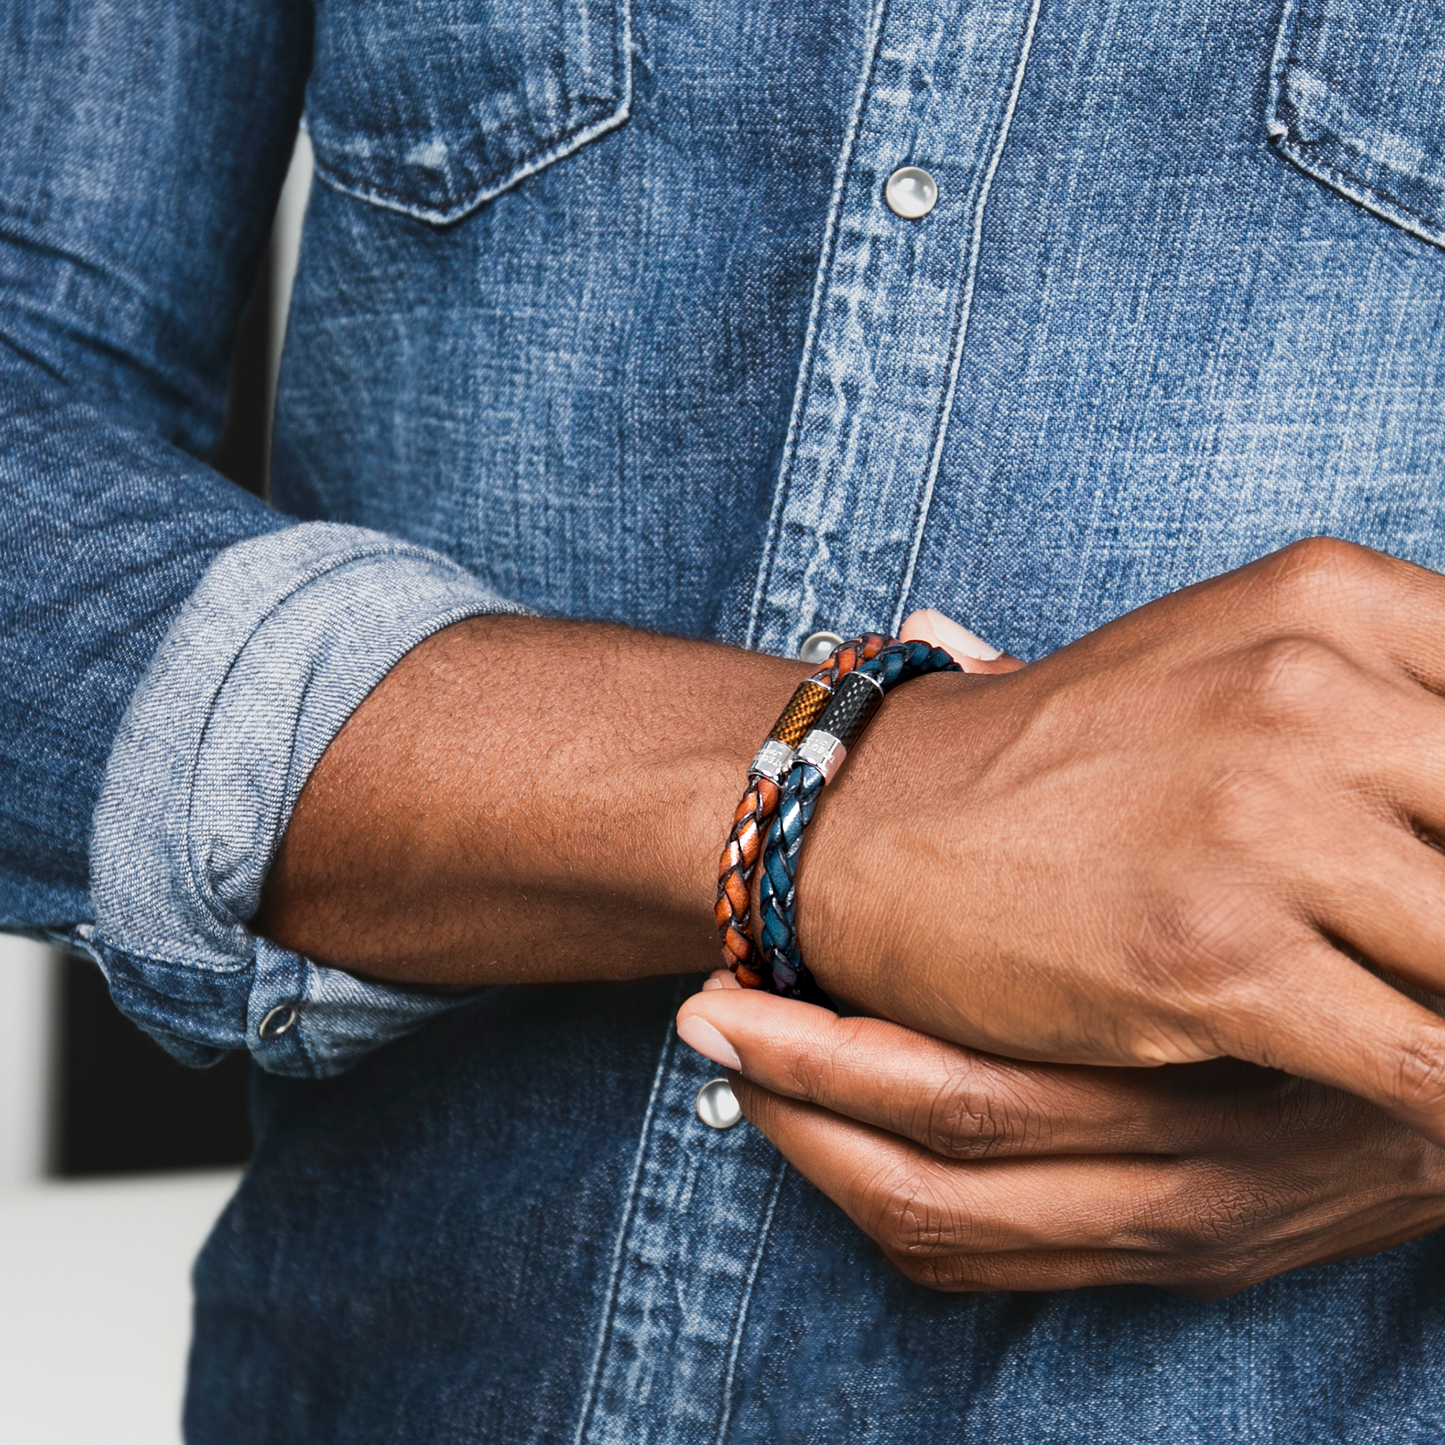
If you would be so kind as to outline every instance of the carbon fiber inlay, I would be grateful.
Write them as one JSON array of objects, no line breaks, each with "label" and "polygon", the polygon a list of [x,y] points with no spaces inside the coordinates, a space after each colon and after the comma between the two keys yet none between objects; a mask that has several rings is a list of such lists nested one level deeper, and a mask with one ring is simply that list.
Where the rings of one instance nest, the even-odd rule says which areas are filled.
[{"label": "carbon fiber inlay", "polygon": [[838,739],[845,750],[851,750],[882,703],[883,692],[878,683],[864,674],[852,672],[841,679],[830,702],[823,711],[816,724],[817,729]]},{"label": "carbon fiber inlay", "polygon": [[770,740],[781,742],[795,749],[827,706],[833,694],[828,687],[809,678],[798,686],[786,707],[768,734]]}]

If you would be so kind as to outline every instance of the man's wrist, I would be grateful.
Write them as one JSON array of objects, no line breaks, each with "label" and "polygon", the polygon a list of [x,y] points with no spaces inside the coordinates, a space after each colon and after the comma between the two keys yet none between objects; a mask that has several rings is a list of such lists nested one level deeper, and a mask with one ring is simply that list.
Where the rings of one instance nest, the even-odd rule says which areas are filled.
[{"label": "man's wrist", "polygon": [[929,779],[943,777],[938,762],[947,755],[955,779],[959,755],[969,749],[967,698],[988,680],[979,676],[951,674],[918,679],[891,698],[820,803],[809,831],[808,851],[797,877],[797,924],[802,951],[820,985],[837,1000],[891,1014],[894,1000],[928,990],[927,969],[938,961],[914,956],[927,953],[919,938],[920,919],[932,908],[960,909],[969,883],[961,867],[957,891],[944,900],[918,891],[918,859],[941,842],[925,811],[937,794]]}]

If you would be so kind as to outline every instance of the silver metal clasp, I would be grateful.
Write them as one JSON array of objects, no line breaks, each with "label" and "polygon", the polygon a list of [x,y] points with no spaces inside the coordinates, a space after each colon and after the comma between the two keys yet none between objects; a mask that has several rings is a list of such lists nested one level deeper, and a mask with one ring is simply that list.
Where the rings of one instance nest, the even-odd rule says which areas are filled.
[{"label": "silver metal clasp", "polygon": [[847,755],[847,749],[840,739],[820,729],[814,729],[808,733],[797,750],[797,761],[813,764],[823,774],[825,785],[831,782],[836,775]]},{"label": "silver metal clasp", "polygon": [[749,768],[750,775],[765,777],[779,785],[792,766],[797,755],[794,749],[782,741],[769,739],[762,745]]}]

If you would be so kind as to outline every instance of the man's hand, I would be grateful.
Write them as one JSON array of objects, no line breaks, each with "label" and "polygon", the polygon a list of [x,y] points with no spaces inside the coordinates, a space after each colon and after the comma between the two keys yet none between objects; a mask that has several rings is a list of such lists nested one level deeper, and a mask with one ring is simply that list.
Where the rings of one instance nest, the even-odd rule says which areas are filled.
[{"label": "man's hand", "polygon": [[1359,1099],[1322,1086],[1230,1061],[1153,1069],[1096,1069],[1013,1062],[946,1044],[880,1020],[837,1017],[826,1010],[737,989],[726,975],[681,1008],[678,1034],[715,1060],[742,1070],[730,1076],[747,1116],[805,1176],[843,1208],[909,1279],[939,1290],[1048,1290],[1117,1283],[1147,1283],[1206,1298],[1226,1295],[1287,1270],[1385,1249],[1445,1223],[1445,1153]]},{"label": "man's hand", "polygon": [[1445,578],[1357,547],[1317,540],[1153,603],[1020,672],[998,677],[932,677],[896,690],[822,801],[798,873],[798,929],[805,959],[828,992],[869,1012],[993,1053],[1065,1064],[1180,1064],[1229,1055],[1360,1094],[1438,1142],[1445,1142],[1445,1021],[1390,984],[1390,975],[1445,993],[1445,659]]}]

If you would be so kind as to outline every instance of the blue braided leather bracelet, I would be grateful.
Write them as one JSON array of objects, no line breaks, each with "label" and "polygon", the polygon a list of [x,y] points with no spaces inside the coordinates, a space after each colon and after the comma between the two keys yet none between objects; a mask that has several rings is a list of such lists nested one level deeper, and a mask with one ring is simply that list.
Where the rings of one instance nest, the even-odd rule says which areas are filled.
[{"label": "blue braided leather bracelet", "polygon": [[930,673],[963,671],[947,652],[924,642],[891,643],[840,680],[831,700],[798,748],[795,762],[782,782],[779,803],[764,846],[760,884],[761,943],[762,962],[770,991],[783,996],[813,1000],[825,999],[802,960],[796,932],[796,873],[805,833],[824,787],[833,777],[879,707],[885,694],[899,684]]}]

